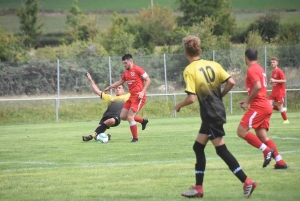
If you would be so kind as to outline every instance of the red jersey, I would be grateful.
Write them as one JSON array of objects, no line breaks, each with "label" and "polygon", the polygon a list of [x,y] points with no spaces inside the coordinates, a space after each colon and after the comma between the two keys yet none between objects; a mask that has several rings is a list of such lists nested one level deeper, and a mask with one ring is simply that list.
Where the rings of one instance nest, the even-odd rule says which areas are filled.
[{"label": "red jersey", "polygon": [[271,109],[271,105],[268,98],[267,97],[267,84],[266,75],[262,67],[257,63],[255,63],[250,66],[247,71],[246,81],[246,85],[248,93],[248,95],[252,92],[254,84],[256,81],[260,81],[262,86],[256,97],[250,102],[250,107],[259,108],[263,108],[270,107]]},{"label": "red jersey", "polygon": [[[284,97],[285,93],[285,83],[275,83],[275,86],[274,84],[272,90],[271,94],[274,96],[279,96]],[[286,79],[284,74],[282,70],[278,68],[276,68],[276,69],[272,71],[271,78],[278,80],[284,80]]]},{"label": "red jersey", "polygon": [[[129,89],[131,96],[134,96],[138,94],[138,92],[141,92],[144,87],[144,80],[147,76],[147,74],[144,69],[136,65],[132,65],[134,66],[130,69],[129,70],[125,70],[122,76],[122,80],[126,81]],[[146,92],[145,95],[146,97]]]}]

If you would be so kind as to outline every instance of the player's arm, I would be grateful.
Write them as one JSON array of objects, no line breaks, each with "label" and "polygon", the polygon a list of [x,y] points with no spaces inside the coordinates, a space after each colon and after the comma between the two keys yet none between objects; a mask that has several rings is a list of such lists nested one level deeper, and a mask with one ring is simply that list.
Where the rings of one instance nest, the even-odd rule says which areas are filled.
[{"label": "player's arm", "polygon": [[241,102],[240,103],[240,104],[243,109],[247,109],[248,107],[248,106],[253,99],[257,96],[259,92],[262,87],[261,82],[259,81],[257,81],[253,83],[253,88],[251,92],[248,96],[246,100]]},{"label": "player's arm", "polygon": [[276,83],[286,83],[286,79],[282,79],[278,80],[273,78],[271,78],[270,81],[271,84]]},{"label": "player's arm", "polygon": [[90,74],[87,72],[87,76],[93,89],[96,94],[98,94],[101,98],[102,91],[100,90],[99,89],[95,83],[94,82]]},{"label": "player's arm", "polygon": [[106,92],[111,89],[114,88],[115,88],[121,85],[126,81],[122,79],[120,79],[120,80],[105,88],[104,91],[105,92]]},{"label": "player's arm", "polygon": [[148,88],[151,82],[151,80],[149,76],[147,75],[144,79],[144,86],[141,92],[139,92],[139,98],[142,99],[143,98],[147,88]]},{"label": "player's arm", "polygon": [[235,84],[235,82],[233,78],[229,77],[229,79],[227,80],[225,85],[224,88],[221,93],[223,98],[231,89],[232,89]]},{"label": "player's arm", "polygon": [[174,109],[178,112],[180,112],[181,107],[183,107],[191,104],[194,103],[195,99],[196,99],[195,94],[191,93],[188,93],[185,99],[182,101],[178,103],[174,106]]}]

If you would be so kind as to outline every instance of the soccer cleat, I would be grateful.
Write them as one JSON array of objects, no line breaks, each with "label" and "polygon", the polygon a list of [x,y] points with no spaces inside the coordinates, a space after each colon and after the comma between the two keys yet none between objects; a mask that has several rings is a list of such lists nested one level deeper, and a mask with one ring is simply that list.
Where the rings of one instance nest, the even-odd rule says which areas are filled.
[{"label": "soccer cleat", "polygon": [[149,121],[148,119],[143,119],[143,122],[141,123],[142,125],[142,130],[144,130],[145,129],[147,124]]},{"label": "soccer cleat", "polygon": [[270,151],[266,153],[264,163],[263,164],[263,168],[265,168],[270,162],[272,158],[273,156],[274,158],[274,152],[276,152],[272,149],[270,149]]},{"label": "soccer cleat", "polygon": [[82,136],[82,140],[85,141],[89,141],[93,139],[94,138],[90,135],[88,136]]},{"label": "soccer cleat", "polygon": [[258,185],[256,182],[248,178],[247,177],[244,183],[244,188],[243,186],[244,193],[243,197],[246,198],[250,198],[250,197],[252,193]]},{"label": "soccer cleat", "polygon": [[276,163],[274,166],[274,169],[287,169],[288,167],[286,163],[283,164],[285,165],[281,165]]},{"label": "soccer cleat", "polygon": [[133,143],[138,142],[138,138],[133,138],[131,142]]},{"label": "soccer cleat", "polygon": [[202,186],[199,188],[197,190],[195,186],[192,186],[190,189],[182,193],[181,195],[187,198],[201,198],[203,197],[203,193]]},{"label": "soccer cleat", "polygon": [[109,134],[107,134],[109,140],[111,140],[111,135]]},{"label": "soccer cleat", "polygon": [[284,124],[289,124],[290,123],[289,120],[285,120],[281,123]]}]

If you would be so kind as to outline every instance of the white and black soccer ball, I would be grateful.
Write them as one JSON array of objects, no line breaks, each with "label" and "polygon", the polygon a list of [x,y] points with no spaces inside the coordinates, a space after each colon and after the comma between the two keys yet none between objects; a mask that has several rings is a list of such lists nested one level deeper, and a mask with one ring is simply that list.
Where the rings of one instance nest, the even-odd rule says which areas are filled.
[{"label": "white and black soccer ball", "polygon": [[110,140],[109,139],[108,135],[104,133],[101,133],[97,135],[97,141],[101,143],[106,143]]}]

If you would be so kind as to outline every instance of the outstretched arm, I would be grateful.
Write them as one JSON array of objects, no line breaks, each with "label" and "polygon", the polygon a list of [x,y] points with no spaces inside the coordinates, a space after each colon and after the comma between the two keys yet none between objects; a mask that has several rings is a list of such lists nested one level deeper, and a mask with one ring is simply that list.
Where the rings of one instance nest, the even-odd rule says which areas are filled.
[{"label": "outstretched arm", "polygon": [[94,92],[100,96],[101,96],[102,92],[100,89],[99,91],[99,89],[95,83],[94,82],[90,74],[87,72],[87,76],[94,91]]},{"label": "outstretched arm", "polygon": [[125,82],[124,80],[120,79],[120,80],[105,88],[104,91],[105,93],[109,90],[113,88],[117,87],[121,85]]}]

